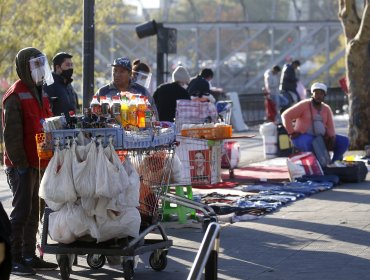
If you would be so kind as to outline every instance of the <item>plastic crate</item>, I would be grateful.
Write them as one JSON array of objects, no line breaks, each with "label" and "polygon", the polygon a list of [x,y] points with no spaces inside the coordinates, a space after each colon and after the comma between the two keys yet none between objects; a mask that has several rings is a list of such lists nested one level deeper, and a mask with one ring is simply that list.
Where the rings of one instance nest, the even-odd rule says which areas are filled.
[{"label": "plastic crate", "polygon": [[161,128],[157,131],[154,132],[153,143],[152,141],[152,146],[161,146],[170,144],[174,142],[176,138],[176,129],[174,124],[167,128]]},{"label": "plastic crate", "polygon": [[124,131],[123,138],[123,145],[124,149],[133,149],[148,148],[152,146],[153,134],[152,130],[144,130],[140,131]]},{"label": "plastic crate", "polygon": [[60,145],[64,146],[67,142],[68,139],[72,139],[77,137],[80,132],[84,133],[85,137],[90,138],[94,137],[97,138],[102,138],[103,145],[108,145],[111,138],[115,148],[119,149],[123,149],[123,130],[120,128],[93,128],[91,129],[76,129],[56,130],[52,131],[52,136],[54,141],[58,139],[60,144]]}]

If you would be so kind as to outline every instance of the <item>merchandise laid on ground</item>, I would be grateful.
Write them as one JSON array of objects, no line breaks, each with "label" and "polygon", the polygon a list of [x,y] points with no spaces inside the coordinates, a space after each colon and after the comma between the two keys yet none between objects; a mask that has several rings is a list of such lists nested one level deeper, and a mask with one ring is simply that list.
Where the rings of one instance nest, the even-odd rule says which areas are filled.
[{"label": "merchandise laid on ground", "polygon": [[[257,163],[240,169],[236,168],[234,172],[235,178],[230,180],[226,169],[222,173],[223,182],[213,184],[193,185],[193,198],[211,207],[217,215],[219,221],[230,222],[234,222],[252,220],[273,212],[279,210],[280,207],[287,206],[295,201],[336,187],[340,187],[341,183],[352,182],[352,183],[361,182],[365,179],[367,174],[370,169],[369,158],[361,153],[357,155],[346,156],[344,161],[334,163],[339,169],[341,165],[343,170],[339,176],[334,174],[327,174],[322,171],[319,163],[313,153],[296,153],[289,157],[283,157],[267,160],[265,166]],[[352,165],[361,166],[359,173],[348,176],[344,169]]]}]

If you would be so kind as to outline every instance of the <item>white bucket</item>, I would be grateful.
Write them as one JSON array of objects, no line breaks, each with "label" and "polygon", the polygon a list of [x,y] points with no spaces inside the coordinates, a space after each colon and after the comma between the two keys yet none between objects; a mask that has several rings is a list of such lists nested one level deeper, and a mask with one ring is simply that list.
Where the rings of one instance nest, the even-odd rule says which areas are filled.
[{"label": "white bucket", "polygon": [[276,157],[278,149],[277,146],[277,137],[275,136],[264,136],[262,137],[264,148],[264,155],[265,159],[270,159]]},{"label": "white bucket", "polygon": [[272,122],[267,122],[269,123],[265,123],[260,126],[259,131],[262,136],[276,136],[277,134],[277,128],[276,124]]}]

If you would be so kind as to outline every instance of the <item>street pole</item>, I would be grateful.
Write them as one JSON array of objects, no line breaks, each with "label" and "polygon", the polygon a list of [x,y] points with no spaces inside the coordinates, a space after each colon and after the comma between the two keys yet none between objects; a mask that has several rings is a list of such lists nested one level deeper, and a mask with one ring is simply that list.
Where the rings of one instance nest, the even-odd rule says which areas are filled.
[{"label": "street pole", "polygon": [[91,100],[94,93],[94,41],[95,35],[94,16],[94,12],[95,0],[83,0],[83,31],[84,35],[83,48],[83,108],[88,108]]}]

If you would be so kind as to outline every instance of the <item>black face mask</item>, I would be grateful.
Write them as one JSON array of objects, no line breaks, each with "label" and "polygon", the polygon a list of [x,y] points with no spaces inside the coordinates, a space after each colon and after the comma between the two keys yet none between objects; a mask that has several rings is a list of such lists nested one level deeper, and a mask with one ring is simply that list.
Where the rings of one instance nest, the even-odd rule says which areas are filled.
[{"label": "black face mask", "polygon": [[62,71],[60,75],[64,78],[68,80],[71,80],[71,78],[73,74],[73,68],[66,70],[62,70]]}]

